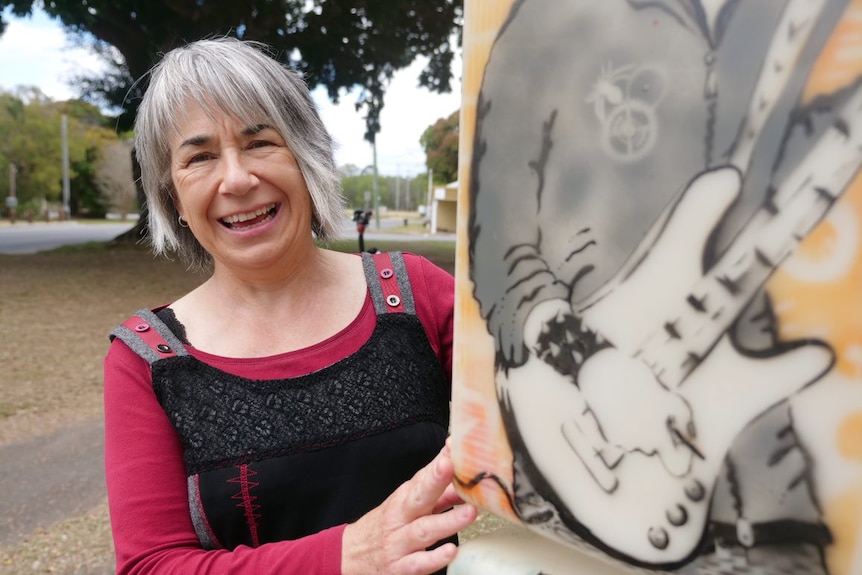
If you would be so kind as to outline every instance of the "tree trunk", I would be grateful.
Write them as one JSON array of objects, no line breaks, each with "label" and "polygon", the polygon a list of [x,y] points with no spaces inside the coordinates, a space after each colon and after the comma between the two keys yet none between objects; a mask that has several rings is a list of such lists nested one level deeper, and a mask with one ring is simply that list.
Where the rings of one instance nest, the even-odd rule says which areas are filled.
[{"label": "tree trunk", "polygon": [[110,244],[133,243],[131,244],[142,243],[146,236],[148,225],[148,212],[146,204],[146,199],[141,182],[141,170],[133,147],[130,153],[132,165],[133,179],[135,185],[137,201],[139,208],[139,217],[137,223],[130,229],[114,238]]}]

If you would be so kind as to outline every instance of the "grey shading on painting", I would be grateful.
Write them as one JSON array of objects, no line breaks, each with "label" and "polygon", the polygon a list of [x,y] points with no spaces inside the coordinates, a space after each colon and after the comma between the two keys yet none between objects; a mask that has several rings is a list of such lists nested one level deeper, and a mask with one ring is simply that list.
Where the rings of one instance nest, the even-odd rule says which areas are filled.
[{"label": "grey shading on painting", "polygon": [[862,93],[858,82],[804,104],[801,95],[813,65],[847,6],[846,0],[607,1],[517,0],[493,47],[480,91],[470,184],[469,255],[474,294],[495,343],[495,377],[505,428],[515,459],[510,497],[520,518],[534,530],[574,546],[589,545],[634,567],[723,574],[725,567],[753,573],[827,573],[823,554],[832,537],[822,519],[811,471],[818,458],[800,443],[787,399],[822,378],[833,367],[834,353],[823,341],[781,341],[765,282],[830,210],[856,174],[862,160]]}]

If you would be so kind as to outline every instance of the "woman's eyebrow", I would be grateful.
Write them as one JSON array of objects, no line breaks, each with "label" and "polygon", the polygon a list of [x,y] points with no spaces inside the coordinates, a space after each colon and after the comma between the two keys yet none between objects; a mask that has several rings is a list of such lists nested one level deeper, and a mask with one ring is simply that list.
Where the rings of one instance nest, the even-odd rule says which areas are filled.
[{"label": "woman's eyebrow", "polygon": [[257,124],[257,125],[246,127],[242,132],[243,135],[251,136],[259,133],[263,131],[272,127],[271,125],[267,124]]},{"label": "woman's eyebrow", "polygon": [[200,135],[196,135],[198,136],[193,136],[181,142],[179,146],[180,149],[184,147],[192,147],[201,146],[209,142],[212,138],[210,136]]},{"label": "woman's eyebrow", "polygon": [[[188,147],[195,147],[204,145],[212,140],[212,136],[202,135],[196,135],[186,139],[180,143],[179,148]],[[270,124],[258,124],[253,126],[249,126],[242,130],[241,134],[245,136],[252,136],[272,127]]]}]

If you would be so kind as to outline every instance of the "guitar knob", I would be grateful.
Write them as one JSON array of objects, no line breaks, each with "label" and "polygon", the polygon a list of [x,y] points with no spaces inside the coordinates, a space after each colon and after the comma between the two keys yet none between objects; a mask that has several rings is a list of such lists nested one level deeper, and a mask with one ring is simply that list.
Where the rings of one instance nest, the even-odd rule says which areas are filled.
[{"label": "guitar knob", "polygon": [[667,548],[669,544],[669,537],[667,531],[661,527],[651,527],[648,531],[648,538],[651,544],[656,548],[660,550],[663,550]]},{"label": "guitar knob", "polygon": [[753,546],[755,541],[754,529],[750,522],[744,518],[739,518],[736,524],[737,540],[744,547],[749,548]]},{"label": "guitar knob", "polygon": [[671,510],[666,513],[667,518],[670,524],[676,527],[682,526],[687,522],[688,518],[688,514],[686,508],[679,504],[675,508]]},{"label": "guitar knob", "polygon": [[691,502],[699,502],[703,500],[706,494],[706,491],[704,485],[696,479],[695,479],[684,488],[684,490],[686,495]]}]

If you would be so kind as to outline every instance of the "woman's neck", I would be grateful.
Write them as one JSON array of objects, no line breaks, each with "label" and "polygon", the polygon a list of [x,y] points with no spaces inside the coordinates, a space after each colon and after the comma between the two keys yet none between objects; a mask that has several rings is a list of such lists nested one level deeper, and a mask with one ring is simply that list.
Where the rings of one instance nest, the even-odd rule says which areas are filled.
[{"label": "woman's neck", "polygon": [[216,267],[213,276],[197,289],[178,301],[172,306],[179,319],[186,327],[188,338],[193,347],[212,353],[232,357],[257,357],[290,351],[315,344],[343,329],[359,314],[367,292],[361,261],[359,257],[315,248],[315,255],[299,260],[289,269],[271,270],[258,274],[239,274]]}]

